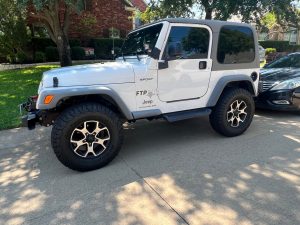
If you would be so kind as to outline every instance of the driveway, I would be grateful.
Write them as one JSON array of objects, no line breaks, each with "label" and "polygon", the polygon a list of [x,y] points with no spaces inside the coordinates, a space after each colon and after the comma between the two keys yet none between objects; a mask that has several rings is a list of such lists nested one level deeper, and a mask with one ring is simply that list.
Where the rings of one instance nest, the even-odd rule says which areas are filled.
[{"label": "driveway", "polygon": [[292,224],[300,224],[300,115],[294,114],[262,111],[257,113],[254,122],[248,132],[237,138],[225,138],[215,133],[210,127],[206,118],[195,119],[170,124],[163,121],[146,122],[141,121],[127,127],[125,131],[125,143],[118,157],[108,166],[100,170],[86,173],[75,172],[62,166],[55,157],[50,146],[50,128],[39,128],[31,132],[24,129],[16,129],[0,132],[0,224],[131,224],[149,224],[153,225],[184,224],[209,225]]}]

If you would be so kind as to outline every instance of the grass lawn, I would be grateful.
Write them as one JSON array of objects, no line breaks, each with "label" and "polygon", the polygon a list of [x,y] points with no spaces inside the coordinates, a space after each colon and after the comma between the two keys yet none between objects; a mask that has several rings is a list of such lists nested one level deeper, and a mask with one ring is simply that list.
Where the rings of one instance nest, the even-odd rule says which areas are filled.
[{"label": "grass lawn", "polygon": [[44,65],[30,68],[2,71],[0,71],[0,130],[18,127],[20,124],[19,104],[26,101],[29,96],[36,95],[39,83],[41,79],[43,72],[59,66],[51,65]]}]

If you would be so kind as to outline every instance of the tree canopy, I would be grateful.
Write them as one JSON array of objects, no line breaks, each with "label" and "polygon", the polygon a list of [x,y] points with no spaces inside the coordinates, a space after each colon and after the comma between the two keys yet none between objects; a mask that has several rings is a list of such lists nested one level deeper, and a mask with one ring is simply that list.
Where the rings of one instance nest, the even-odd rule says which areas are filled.
[{"label": "tree canopy", "polygon": [[299,0],[277,0],[273,1],[269,0],[152,0],[150,3],[148,8],[145,13],[142,14],[142,19],[147,22],[166,17],[189,17],[193,16],[193,9],[197,9],[205,13],[205,19],[212,19],[227,20],[234,15],[239,15],[242,21],[246,22],[250,22],[254,21],[259,23],[261,17],[266,13],[272,11],[276,12],[276,14],[282,17],[287,20],[292,20],[297,21],[297,16],[295,19],[295,2],[299,4]]},{"label": "tree canopy", "polygon": [[70,24],[70,17],[71,13],[79,12],[84,9],[84,0],[17,0],[19,5],[24,6],[28,8],[33,7],[33,10],[31,11],[29,16],[35,19],[40,23],[45,26],[52,40],[56,43],[58,48],[61,66],[68,66],[72,64],[71,57],[70,47],[69,43],[68,32]]},{"label": "tree canopy", "polygon": [[20,57],[25,55],[24,50],[27,44],[28,40],[28,36],[25,21],[25,11],[18,7],[15,0],[0,0],[0,57],[4,57],[10,61],[10,62],[14,62],[20,60]]}]

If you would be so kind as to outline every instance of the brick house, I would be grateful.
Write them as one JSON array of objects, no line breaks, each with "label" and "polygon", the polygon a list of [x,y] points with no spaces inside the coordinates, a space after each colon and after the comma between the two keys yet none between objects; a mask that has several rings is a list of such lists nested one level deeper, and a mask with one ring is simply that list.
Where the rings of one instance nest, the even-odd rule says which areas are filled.
[{"label": "brick house", "polygon": [[[78,25],[81,19],[87,15],[93,15],[97,22],[92,28],[92,34],[90,38],[99,38],[103,37],[106,38],[111,36],[112,34],[111,30],[113,30],[114,37],[125,37],[129,31],[135,28],[139,25],[139,21],[134,17],[135,12],[139,11],[142,12],[146,10],[147,5],[144,0],[83,0],[84,7],[84,11],[79,14],[75,14],[71,15],[71,25],[69,29],[69,38],[80,38],[81,34]],[[32,18],[31,19],[29,14],[28,21],[28,25],[32,28],[33,33],[42,27],[39,22]]]}]

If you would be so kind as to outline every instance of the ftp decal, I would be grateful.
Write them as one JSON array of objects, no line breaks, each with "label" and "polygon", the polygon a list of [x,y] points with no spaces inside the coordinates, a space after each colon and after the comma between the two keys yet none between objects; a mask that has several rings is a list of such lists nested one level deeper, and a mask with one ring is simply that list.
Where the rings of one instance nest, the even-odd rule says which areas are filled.
[{"label": "ftp decal", "polygon": [[136,91],[136,96],[149,96],[147,97],[151,98],[155,95],[154,92],[146,90],[141,90],[143,91]]}]

